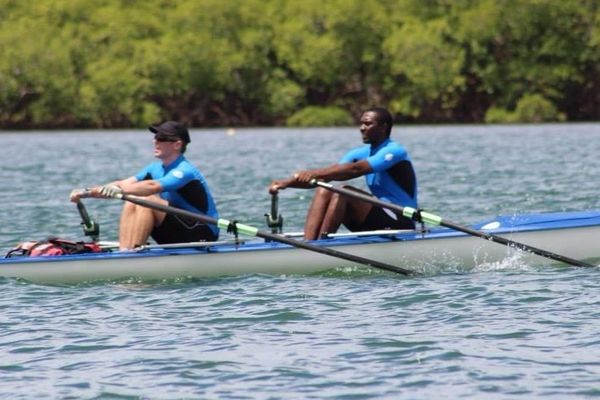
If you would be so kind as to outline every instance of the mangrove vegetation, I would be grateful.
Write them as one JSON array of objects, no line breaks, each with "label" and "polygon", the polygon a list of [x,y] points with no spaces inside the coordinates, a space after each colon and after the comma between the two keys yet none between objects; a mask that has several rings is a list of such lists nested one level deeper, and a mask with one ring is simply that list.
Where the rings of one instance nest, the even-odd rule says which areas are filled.
[{"label": "mangrove vegetation", "polygon": [[450,123],[570,121],[599,120],[600,114],[600,3],[595,0],[149,0],[0,0],[0,128],[139,127],[165,119],[178,119],[196,127],[268,125],[342,125],[354,123],[361,109],[374,105],[387,106],[401,123]]}]

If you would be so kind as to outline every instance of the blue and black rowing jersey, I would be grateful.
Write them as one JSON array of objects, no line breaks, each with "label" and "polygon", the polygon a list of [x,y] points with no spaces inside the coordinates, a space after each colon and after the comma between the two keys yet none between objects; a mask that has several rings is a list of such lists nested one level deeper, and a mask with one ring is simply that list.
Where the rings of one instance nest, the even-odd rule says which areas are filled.
[{"label": "blue and black rowing jersey", "polygon": [[[187,210],[193,212],[204,214],[216,219],[219,218],[216,206],[205,179],[198,169],[188,162],[182,154],[177,159],[165,167],[160,161],[151,163],[135,175],[136,180],[139,181],[151,179],[159,182],[164,190],[160,193],[160,197],[168,201],[171,206]],[[218,236],[218,227],[212,225],[207,225]]]},{"label": "blue and black rowing jersey", "polygon": [[411,161],[405,148],[401,145],[388,138],[374,149],[371,145],[362,146],[349,151],[339,160],[339,164],[367,160],[373,171],[372,173],[365,175],[366,182],[373,195],[382,200],[390,202],[401,206],[406,206],[418,208],[417,193],[417,182],[415,173]]}]

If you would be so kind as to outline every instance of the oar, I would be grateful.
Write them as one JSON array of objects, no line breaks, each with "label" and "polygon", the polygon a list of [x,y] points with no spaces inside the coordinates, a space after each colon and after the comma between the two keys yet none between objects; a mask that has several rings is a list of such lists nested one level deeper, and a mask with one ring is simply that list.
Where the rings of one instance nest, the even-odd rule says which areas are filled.
[{"label": "oar", "polygon": [[491,234],[466,227],[441,218],[441,217],[409,207],[404,207],[391,203],[380,200],[378,198],[355,191],[331,185],[331,184],[313,179],[310,184],[350,197],[381,207],[396,211],[406,217],[417,220],[436,226],[444,226],[464,233],[508,246],[514,248],[525,251],[574,266],[581,267],[596,267],[596,266],[585,262],[574,259],[551,252]]},{"label": "oar", "polygon": [[217,219],[204,215],[150,201],[137,197],[125,194],[119,194],[114,197],[120,199],[142,206],[158,210],[166,213],[173,214],[190,218],[225,229],[232,227],[238,232],[245,235],[258,237],[287,244],[299,248],[354,262],[368,266],[405,275],[409,275],[416,274],[416,272],[373,260],[327,248],[292,239],[282,236],[259,230],[251,226],[224,219]]}]

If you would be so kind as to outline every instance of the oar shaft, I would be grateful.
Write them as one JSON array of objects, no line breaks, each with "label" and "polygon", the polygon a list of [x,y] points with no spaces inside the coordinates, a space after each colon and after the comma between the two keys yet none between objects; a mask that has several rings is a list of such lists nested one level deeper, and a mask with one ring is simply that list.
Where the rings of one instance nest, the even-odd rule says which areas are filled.
[{"label": "oar shaft", "polygon": [[[358,263],[368,266],[385,270],[405,275],[412,275],[416,272],[392,265],[335,250],[330,248],[315,245],[259,230],[251,226],[235,222],[234,226],[237,232],[245,235],[258,237],[287,244],[291,246]],[[215,225],[226,230],[233,223],[225,219],[216,219],[206,215],[196,213],[146,200],[138,197],[122,194],[118,198],[141,206],[151,208],[165,212],[198,220],[207,224]]]},{"label": "oar shaft", "polygon": [[478,237],[514,248],[525,251],[574,266],[583,267],[596,267],[596,266],[582,261],[541,249],[488,233],[475,230],[444,219],[436,215],[422,211],[409,207],[404,207],[391,203],[383,201],[375,197],[359,192],[335,186],[321,181],[314,180],[311,182],[315,185],[346,196],[355,198],[374,205],[392,210],[397,212],[408,218],[419,220],[432,225],[437,225],[446,227],[474,236]]}]

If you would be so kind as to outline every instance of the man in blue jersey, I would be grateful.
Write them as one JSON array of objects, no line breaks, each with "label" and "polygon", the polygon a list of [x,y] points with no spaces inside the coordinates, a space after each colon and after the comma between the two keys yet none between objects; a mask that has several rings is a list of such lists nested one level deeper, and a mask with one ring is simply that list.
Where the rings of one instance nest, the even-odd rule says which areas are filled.
[{"label": "man in blue jersey", "polygon": [[[390,138],[393,122],[392,116],[386,109],[377,107],[364,111],[360,119],[362,140],[365,145],[354,149],[345,154],[337,164],[322,168],[299,171],[289,178],[273,181],[269,189],[271,194],[287,187],[310,188],[311,179],[344,181],[364,175],[371,193],[382,200],[403,206],[417,208],[417,179],[411,161],[405,148]],[[329,233],[335,233],[342,223],[351,231],[363,231],[383,229],[414,229],[414,222],[390,210],[379,207],[329,191],[323,188],[317,188],[306,218],[304,234],[305,239],[312,240],[325,237]],[[355,190],[360,190],[349,186],[345,187]]]},{"label": "man in blue jersey", "polygon": [[[149,130],[154,134],[154,156],[160,160],[149,164],[134,176],[104,185],[88,189],[92,197],[113,197],[119,193],[139,196],[158,203],[207,215],[218,220],[218,213],[213,199],[205,179],[198,169],[191,164],[183,155],[190,140],[189,132],[183,124],[173,121],[168,121],[158,125],[150,126]],[[145,244],[150,236],[159,244],[217,240],[219,233],[218,227],[202,223],[196,220],[170,214],[137,205],[129,202],[125,202],[120,221],[119,234],[119,241],[121,250],[130,249]],[[71,200],[77,202],[85,192],[74,190],[71,194]]]}]

